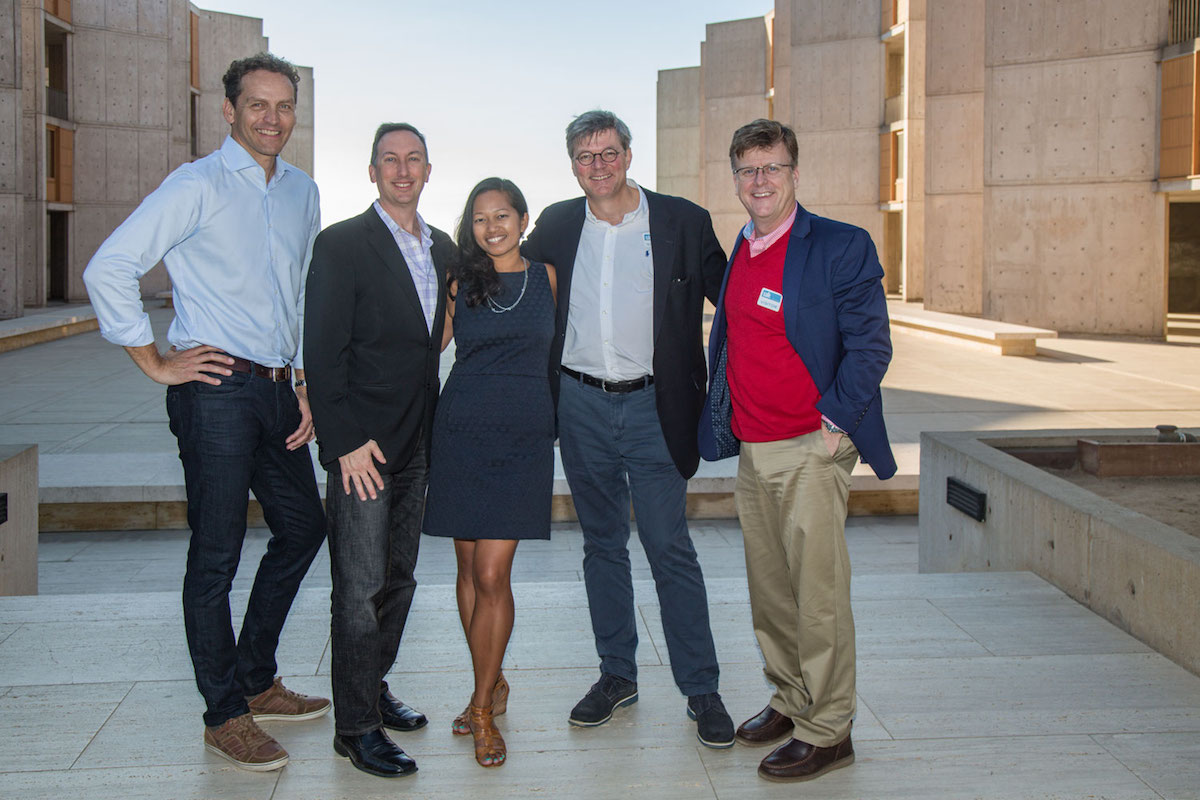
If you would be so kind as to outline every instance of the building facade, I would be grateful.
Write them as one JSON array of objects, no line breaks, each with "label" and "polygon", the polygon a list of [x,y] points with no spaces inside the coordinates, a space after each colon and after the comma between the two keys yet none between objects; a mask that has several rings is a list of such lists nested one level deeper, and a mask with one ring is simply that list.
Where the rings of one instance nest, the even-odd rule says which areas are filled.
[{"label": "building facade", "polygon": [[808,209],[864,227],[879,246],[888,291],[928,308],[1074,332],[1164,336],[1167,311],[1200,312],[1200,105],[1197,101],[1200,0],[778,0],[766,17],[708,25],[699,67],[659,72],[659,185],[710,207],[722,241],[729,247],[745,217],[734,195],[727,152],[733,130],[758,115],[779,119],[795,128],[800,146],[798,196]]},{"label": "building facade", "polygon": [[[184,0],[0,0],[0,319],[22,316],[26,309],[57,301],[87,302],[81,275],[89,259],[108,234],[177,166],[217,149],[229,131],[220,111],[224,95],[221,77],[232,60],[269,49],[260,19],[201,10]],[[313,165],[313,70],[302,67],[297,127],[282,157],[311,173]],[[170,287],[161,264],[142,279],[143,295],[151,296]]]}]

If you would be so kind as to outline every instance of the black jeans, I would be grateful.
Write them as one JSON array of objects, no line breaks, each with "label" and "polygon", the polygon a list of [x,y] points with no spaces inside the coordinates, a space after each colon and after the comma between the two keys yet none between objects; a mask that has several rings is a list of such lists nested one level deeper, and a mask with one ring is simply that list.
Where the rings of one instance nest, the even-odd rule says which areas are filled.
[{"label": "black jeans", "polygon": [[[299,406],[291,385],[235,372],[218,386],[195,382],[167,388],[166,403],[171,429],[177,439],[185,476],[188,521],[191,533],[182,598],[186,633],[198,687],[206,702],[205,725],[215,726],[249,711],[245,698],[268,689],[276,673],[275,654],[280,633],[297,591],[324,538],[324,519],[308,447],[288,452],[284,441],[300,424]],[[262,506],[272,536],[256,574],[241,630],[235,643],[228,595],[240,561],[250,490]]]},{"label": "black jeans", "polygon": [[414,576],[427,480],[425,448],[423,444],[397,473],[382,474],[384,486],[375,499],[360,500],[354,489],[346,496],[338,466],[332,465],[328,474],[326,506],[332,579],[332,681],[336,734],[356,737],[381,727],[378,699],[387,688],[384,678],[395,660],[417,584]]}]

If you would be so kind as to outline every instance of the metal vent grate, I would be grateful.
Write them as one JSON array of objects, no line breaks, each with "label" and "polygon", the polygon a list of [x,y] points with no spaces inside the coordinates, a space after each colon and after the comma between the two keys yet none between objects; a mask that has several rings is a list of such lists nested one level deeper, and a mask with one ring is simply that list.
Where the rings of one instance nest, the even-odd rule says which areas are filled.
[{"label": "metal vent grate", "polygon": [[980,522],[984,522],[986,515],[987,495],[952,477],[947,477],[946,503]]}]

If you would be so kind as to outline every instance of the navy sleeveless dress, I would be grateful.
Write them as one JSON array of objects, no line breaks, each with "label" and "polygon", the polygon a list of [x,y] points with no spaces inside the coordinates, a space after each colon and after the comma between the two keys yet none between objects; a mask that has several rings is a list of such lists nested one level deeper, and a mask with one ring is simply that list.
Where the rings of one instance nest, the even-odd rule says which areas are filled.
[{"label": "navy sleeveless dress", "polygon": [[[554,412],[548,380],[549,347],[554,333],[555,303],[544,264],[532,263],[527,268],[528,282],[521,296],[526,273],[499,273],[504,290],[492,300],[469,308],[460,297],[453,321],[457,358],[437,404],[432,434],[429,478],[423,529],[426,534],[464,539],[549,539],[553,470]],[[494,309],[511,306],[511,310],[499,313]]]}]

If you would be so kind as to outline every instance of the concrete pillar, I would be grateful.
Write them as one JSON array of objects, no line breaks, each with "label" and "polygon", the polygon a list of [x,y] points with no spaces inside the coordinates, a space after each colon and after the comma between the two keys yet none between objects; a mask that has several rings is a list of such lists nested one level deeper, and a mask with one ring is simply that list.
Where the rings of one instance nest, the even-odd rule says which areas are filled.
[{"label": "concrete pillar", "polygon": [[0,493],[6,494],[7,520],[0,523],[0,596],[25,595],[36,595],[38,591],[38,449],[36,445],[0,445]]}]

